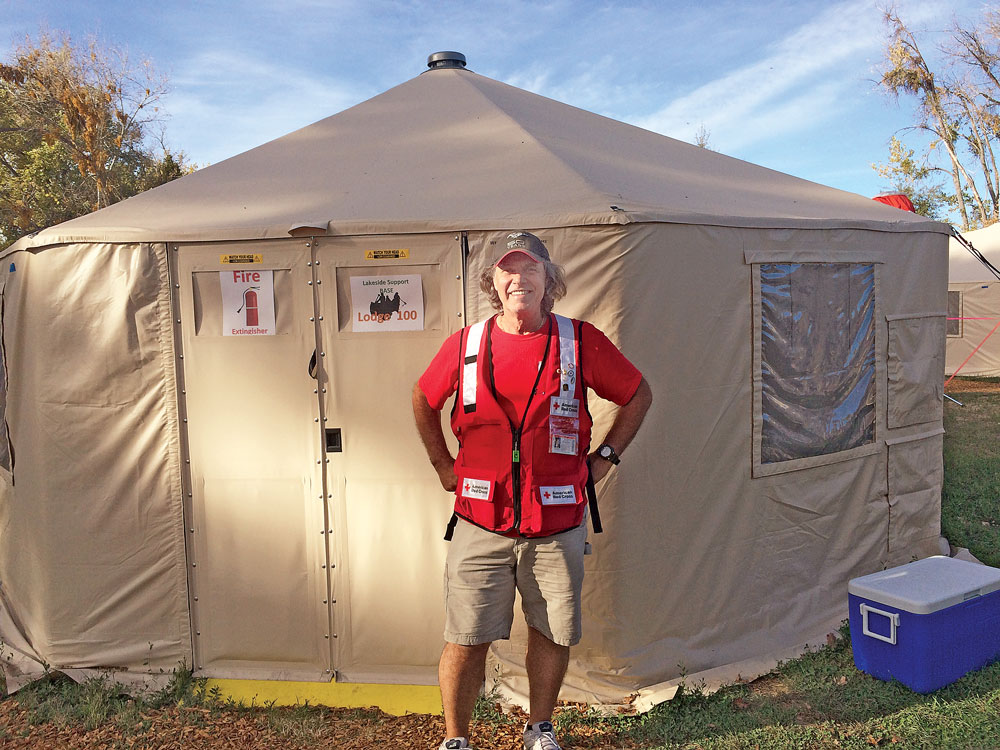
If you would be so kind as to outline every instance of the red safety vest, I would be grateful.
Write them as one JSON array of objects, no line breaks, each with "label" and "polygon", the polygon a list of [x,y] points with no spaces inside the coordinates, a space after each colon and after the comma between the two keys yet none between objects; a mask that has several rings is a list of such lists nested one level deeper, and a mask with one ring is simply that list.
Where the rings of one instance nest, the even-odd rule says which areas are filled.
[{"label": "red safety vest", "polygon": [[513,423],[500,405],[494,393],[490,336],[496,318],[465,328],[461,336],[458,390],[450,418],[460,446],[455,468],[458,480],[454,513],[478,526],[499,533],[515,533],[527,537],[549,536],[578,526],[583,520],[586,504],[587,462],[592,422],[586,403],[586,389],[580,376],[579,357],[580,322],[552,314],[548,323],[548,337],[543,363],[521,422]]}]

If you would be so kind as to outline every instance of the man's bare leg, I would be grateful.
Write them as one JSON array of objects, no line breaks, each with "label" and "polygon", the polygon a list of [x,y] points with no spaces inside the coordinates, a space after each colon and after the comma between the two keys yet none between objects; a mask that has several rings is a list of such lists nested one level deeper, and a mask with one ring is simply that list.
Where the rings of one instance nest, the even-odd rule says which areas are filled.
[{"label": "man's bare leg", "polygon": [[551,720],[558,696],[568,665],[570,648],[555,643],[538,631],[529,627],[526,660],[526,666],[529,685],[529,724]]},{"label": "man's bare leg", "polygon": [[471,646],[450,643],[445,644],[439,664],[439,684],[441,692],[446,726],[446,737],[469,737],[471,719],[475,703],[478,696],[485,677],[485,661],[490,643]]}]

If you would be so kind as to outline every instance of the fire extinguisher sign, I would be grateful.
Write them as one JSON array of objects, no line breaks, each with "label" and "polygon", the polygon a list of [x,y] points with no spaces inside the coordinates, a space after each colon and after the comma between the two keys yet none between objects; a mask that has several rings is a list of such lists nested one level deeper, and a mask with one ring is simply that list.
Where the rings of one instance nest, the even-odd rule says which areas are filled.
[{"label": "fire extinguisher sign", "polygon": [[223,311],[223,336],[247,336],[276,335],[274,306],[273,275],[272,270],[234,270],[219,272],[221,287]]}]

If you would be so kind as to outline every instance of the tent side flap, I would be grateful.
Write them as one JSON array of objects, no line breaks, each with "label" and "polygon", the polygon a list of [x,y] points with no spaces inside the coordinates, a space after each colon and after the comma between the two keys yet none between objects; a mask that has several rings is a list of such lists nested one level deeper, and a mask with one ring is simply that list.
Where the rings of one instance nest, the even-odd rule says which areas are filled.
[{"label": "tent side flap", "polygon": [[29,642],[48,665],[171,669],[191,660],[183,531],[171,320],[164,245],[66,245],[40,253],[15,253],[5,260],[3,298],[3,341],[7,398],[4,416],[13,448],[9,460],[15,483],[3,496],[5,520],[0,555],[0,581]]}]

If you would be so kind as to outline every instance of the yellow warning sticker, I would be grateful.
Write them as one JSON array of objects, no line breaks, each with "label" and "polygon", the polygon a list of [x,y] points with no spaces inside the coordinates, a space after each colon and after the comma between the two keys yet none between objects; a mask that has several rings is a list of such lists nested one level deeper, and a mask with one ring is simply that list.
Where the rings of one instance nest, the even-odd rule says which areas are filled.
[{"label": "yellow warning sticker", "polygon": [[404,248],[402,249],[370,249],[365,251],[365,258],[371,260],[394,259],[407,259],[411,256],[409,249]]},{"label": "yellow warning sticker", "polygon": [[220,255],[220,264],[244,264],[263,263],[263,254],[248,254],[230,254]]}]

